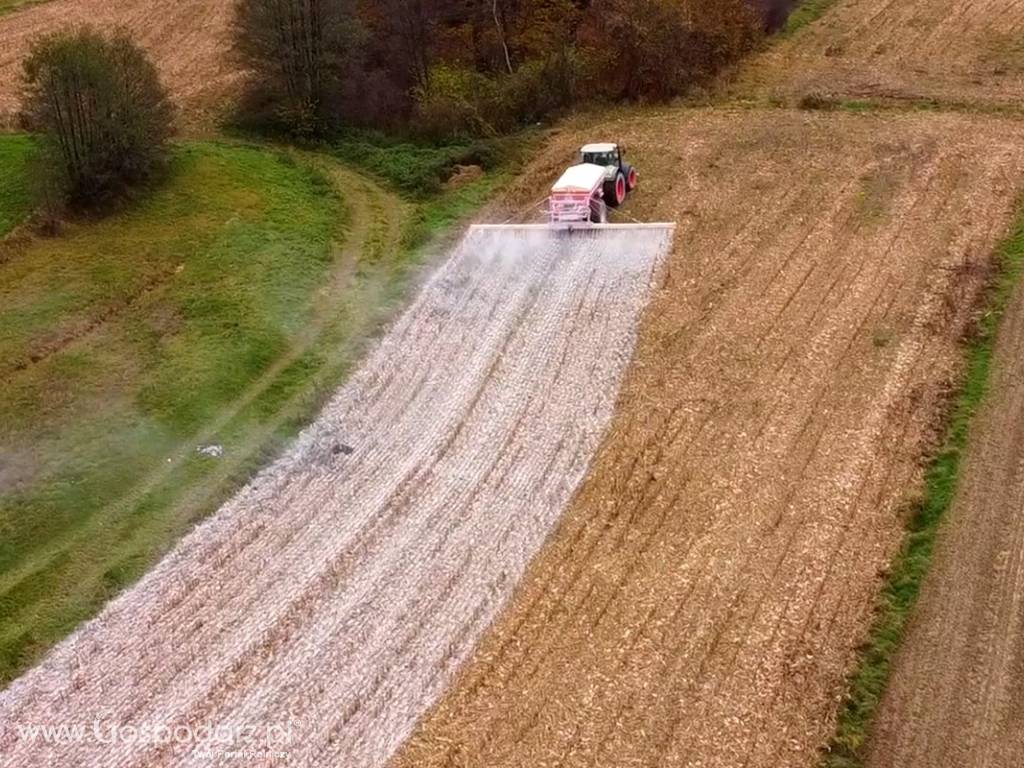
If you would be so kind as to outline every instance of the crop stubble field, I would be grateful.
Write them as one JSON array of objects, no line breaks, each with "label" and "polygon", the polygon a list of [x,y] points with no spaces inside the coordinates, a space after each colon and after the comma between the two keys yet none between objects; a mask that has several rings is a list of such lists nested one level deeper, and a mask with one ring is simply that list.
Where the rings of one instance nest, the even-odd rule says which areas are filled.
[{"label": "crop stubble field", "polygon": [[[392,766],[811,766],[832,731],[835,707],[922,473],[946,391],[960,373],[959,341],[987,276],[992,248],[1008,229],[1024,168],[1024,128],[1014,120],[968,113],[1012,106],[1024,92],[1015,37],[1024,20],[1024,6],[1011,2],[841,0],[824,18],[756,59],[742,74],[738,91],[760,97],[797,97],[820,91],[846,99],[941,100],[964,114],[851,114],[727,108],[642,111],[600,130],[625,142],[645,173],[630,215],[679,222],[676,241],[645,318],[609,431],[577,493],[630,351],[597,342],[601,334],[628,333],[654,262],[643,258],[627,280],[621,258],[600,297],[584,301],[592,331],[568,298],[549,296],[543,248],[495,283],[474,272],[458,290],[470,328],[488,300],[506,343],[460,331],[436,336],[436,347],[383,348],[290,455],[191,537],[156,571],[0,697],[6,723],[67,711],[102,712],[116,719],[259,721],[297,711],[313,734],[298,763],[344,755],[346,765],[375,765],[400,747]],[[539,383],[557,377],[541,327],[583,345],[566,347],[573,386],[557,396]],[[395,329],[418,338],[453,309],[433,291]],[[593,132],[568,127],[533,165],[552,172]],[[207,86],[188,62],[199,54],[169,45],[164,72],[193,72],[171,87],[186,96]],[[59,0],[0,21],[0,35],[23,28],[45,8],[104,8],[87,0]],[[550,485],[541,502],[501,491],[522,472]],[[459,460],[431,459],[408,483],[386,446],[407,462],[443,447]],[[12,765],[45,764],[43,752],[9,739],[1,754]],[[543,296],[513,333],[515,297],[532,281]],[[144,616],[162,617],[150,648],[122,636]],[[419,713],[444,689],[464,658],[468,661],[440,702],[402,746]],[[120,754],[126,766],[187,762],[182,756]],[[362,424],[337,443],[322,430],[357,416]],[[483,568],[488,551],[509,557],[504,576]],[[993,597],[997,618],[1016,605],[1013,591]],[[330,504],[349,501],[357,518],[340,524]],[[513,424],[497,404],[513,401],[528,415]],[[390,398],[411,392],[427,409],[403,408]],[[480,485],[464,468],[497,462]],[[604,253],[599,249],[569,259],[581,270]],[[574,460],[558,440],[565,431],[579,440]],[[483,631],[518,581],[513,600],[488,632]],[[83,748],[60,756],[88,763],[93,755]],[[1015,700],[984,676],[977,677],[1002,700]],[[999,549],[998,562],[1016,564],[1017,550]],[[406,553],[410,547],[432,565],[424,570]],[[932,716],[929,727],[951,730],[951,722]],[[283,554],[236,560],[240,551]],[[1004,564],[997,585],[1016,584]],[[472,516],[486,498],[494,514]],[[170,648],[170,664],[152,661]],[[527,569],[531,553],[554,531]]]},{"label": "crop stubble field", "polygon": [[796,98],[807,94],[832,95],[842,98],[907,101],[930,100],[957,105],[968,110],[977,106],[1019,109],[1024,92],[1024,5],[1016,0],[844,0],[835,4],[819,22],[804,27],[754,62],[738,85],[740,92]]},{"label": "crop stubble field", "polygon": [[[959,116],[861,115],[715,109],[629,121],[631,150],[640,158],[664,157],[679,175],[646,176],[642,214],[681,222],[664,283],[646,314],[638,349],[609,437],[556,534],[531,567],[511,607],[487,636],[457,683],[393,764],[401,768],[432,766],[813,765],[833,726],[831,719],[859,638],[863,637],[882,573],[900,539],[903,509],[920,483],[920,467],[946,387],[959,372],[958,338],[969,322],[993,247],[1007,228],[1024,159],[1024,130],[1012,121],[976,121]],[[569,134],[551,151],[558,154],[581,138]]]},{"label": "crop stubble field", "polygon": [[544,539],[585,472],[613,410],[619,380],[632,352],[636,321],[670,237],[668,229],[623,231],[567,240],[542,233],[473,232],[383,341],[368,362],[284,457],[193,533],[150,574],[52,652],[45,661],[1,694],[0,766],[211,764],[198,750],[96,743],[50,746],[20,736],[17,725],[72,723],[270,725],[286,717],[296,727],[289,765],[320,765],[333,758],[348,767],[378,765],[392,753],[472,648]]},{"label": "crop stubble field", "polygon": [[89,24],[102,28],[124,27],[147,49],[176,102],[182,106],[185,123],[205,125],[213,113],[222,108],[224,100],[239,84],[239,70],[228,54],[233,3],[229,0],[121,0],[115,3],[108,0],[49,0],[19,9],[0,18],[0,125],[11,122],[18,106],[22,62],[33,40],[40,35],[69,26]]}]

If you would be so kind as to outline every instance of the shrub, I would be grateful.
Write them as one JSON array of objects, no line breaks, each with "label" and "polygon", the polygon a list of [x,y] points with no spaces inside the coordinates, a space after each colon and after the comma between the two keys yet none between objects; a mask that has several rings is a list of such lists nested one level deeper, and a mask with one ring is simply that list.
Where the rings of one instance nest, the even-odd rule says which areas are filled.
[{"label": "shrub", "polygon": [[437,65],[430,70],[426,83],[415,90],[415,97],[417,108],[418,128],[428,136],[480,136],[493,135],[503,128],[504,118],[495,110],[498,103],[498,91],[495,81],[483,74],[466,67],[447,65]]},{"label": "shrub", "polygon": [[67,203],[75,207],[97,207],[113,202],[166,167],[168,143],[173,131],[174,109],[152,63],[124,31],[108,37],[87,28],[44,36],[34,44],[24,64],[24,86],[22,120],[26,127],[43,135],[43,188],[51,202]]},{"label": "shrub", "polygon": [[258,104],[295,135],[308,136],[325,134],[337,126],[344,108],[347,75],[362,33],[351,0],[237,0],[234,30],[234,47],[242,62],[251,72],[250,92],[244,102],[251,110]]},{"label": "shrub", "polygon": [[496,135],[526,123],[538,121],[572,103],[576,95],[576,62],[570,50],[541,59],[528,61],[511,74],[491,77],[466,67],[436,66],[431,71],[426,85],[415,91],[419,129],[429,137],[460,137],[467,138]]},{"label": "shrub", "polygon": [[451,159],[450,166],[463,165],[476,165],[486,170],[492,170],[512,160],[514,152],[509,148],[515,144],[514,140],[510,142],[502,139],[495,140],[477,140],[464,147],[455,148],[450,154]]},{"label": "shrub", "polygon": [[498,88],[501,111],[509,123],[518,124],[537,122],[559,111],[575,101],[577,93],[577,64],[573,50],[565,49],[560,53],[526,62],[511,75],[499,79]]},{"label": "shrub", "polygon": [[436,193],[460,166],[475,165],[487,170],[493,169],[509,159],[510,149],[503,144],[501,139],[482,139],[466,143],[449,143],[427,144],[368,130],[347,130],[340,134],[334,145],[336,155],[345,162],[357,165],[386,180],[408,195],[418,197]]}]

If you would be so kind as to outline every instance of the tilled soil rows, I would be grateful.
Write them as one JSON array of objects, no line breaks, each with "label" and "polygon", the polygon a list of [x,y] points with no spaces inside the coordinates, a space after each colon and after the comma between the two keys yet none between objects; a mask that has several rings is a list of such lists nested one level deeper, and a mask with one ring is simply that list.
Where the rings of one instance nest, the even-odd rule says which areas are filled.
[{"label": "tilled soil rows", "polygon": [[829,95],[848,99],[867,98],[905,100],[937,100],[941,102],[1020,108],[1024,97],[1024,5],[1017,0],[849,0],[839,3],[818,22],[803,28],[791,38],[755,60],[738,86],[739,90],[788,98]]},{"label": "tilled soil rows", "polygon": [[41,35],[87,23],[105,31],[123,26],[151,54],[163,81],[183,108],[185,122],[202,124],[215,111],[223,108],[224,97],[237,87],[241,71],[230,55],[230,33],[234,4],[231,0],[52,0],[0,17],[0,125],[11,122],[19,107],[21,65],[34,39]]},{"label": "tilled soil rows", "polygon": [[891,682],[872,733],[870,765],[920,767],[940,766],[1014,768],[1024,760],[1024,502],[1024,291],[1019,290],[1000,332],[991,385],[992,396],[972,432],[972,444],[964,465],[962,485],[939,540],[935,564],[923,588],[920,603],[900,654],[896,658]]},{"label": "tilled soil rows", "polygon": [[[91,766],[230,765],[231,755],[203,752],[218,742],[97,741],[91,724],[143,727],[239,728],[293,724],[285,744],[288,765],[376,766],[384,763],[443,689],[505,600],[579,485],[611,417],[622,374],[632,354],[638,318],[672,234],[666,228],[561,237],[544,232],[473,232],[361,369],[287,454],[180,544],[155,570],[0,695],[0,766]],[[59,744],[33,738],[22,728],[48,724],[85,724],[88,735]]]},{"label": "tilled soil rows", "polygon": [[[439,766],[811,766],[833,730],[832,718],[856,649],[869,623],[881,573],[902,536],[902,513],[922,478],[919,459],[927,450],[947,384],[959,371],[958,341],[983,283],[993,246],[1006,230],[1024,161],[1024,127],[1014,122],[941,115],[863,115],[717,109],[650,117],[607,126],[609,135],[626,135],[642,169],[665,162],[678,172],[649,174],[631,212],[681,222],[663,284],[651,304],[611,430],[580,492],[505,611],[452,688],[392,764],[401,768]],[[564,134],[554,152],[578,144],[581,136]]]}]

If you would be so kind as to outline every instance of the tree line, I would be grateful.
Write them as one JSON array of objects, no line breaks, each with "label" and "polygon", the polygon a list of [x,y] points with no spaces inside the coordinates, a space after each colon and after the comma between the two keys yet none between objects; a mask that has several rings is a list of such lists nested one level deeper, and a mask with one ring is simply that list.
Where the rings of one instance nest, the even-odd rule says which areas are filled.
[{"label": "tree line", "polygon": [[543,117],[581,100],[667,100],[710,78],[752,48],[765,32],[765,2],[773,6],[787,0],[239,0],[234,39],[242,62],[252,73],[242,112],[256,120],[278,121],[295,133],[318,134],[343,125],[409,129],[435,136],[495,134]]},{"label": "tree line", "polygon": [[[322,137],[349,126],[383,128],[440,139],[496,135],[545,118],[582,100],[668,100],[709,79],[757,44],[768,20],[794,0],[236,0],[233,52],[250,76],[239,106],[240,117],[251,124],[283,129],[299,137]],[[152,62],[124,30],[106,34],[87,27],[49,34],[36,41],[23,67],[23,125],[44,137],[40,173],[44,210],[57,211],[66,206],[95,208],[122,199],[166,168],[175,110]]]}]

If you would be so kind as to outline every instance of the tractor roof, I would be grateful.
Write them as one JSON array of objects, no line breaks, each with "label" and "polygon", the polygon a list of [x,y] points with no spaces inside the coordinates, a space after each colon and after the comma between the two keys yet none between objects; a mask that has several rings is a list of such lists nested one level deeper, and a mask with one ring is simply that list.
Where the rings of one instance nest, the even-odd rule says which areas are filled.
[{"label": "tractor roof", "polygon": [[593,192],[602,184],[605,178],[605,168],[592,164],[580,164],[568,168],[552,188],[552,192]]},{"label": "tractor roof", "polygon": [[584,145],[581,149],[581,153],[603,153],[612,152],[616,150],[618,144],[612,143],[595,143]]}]

